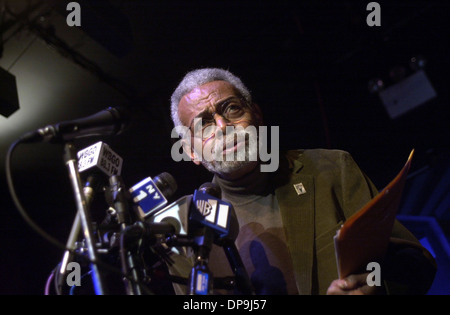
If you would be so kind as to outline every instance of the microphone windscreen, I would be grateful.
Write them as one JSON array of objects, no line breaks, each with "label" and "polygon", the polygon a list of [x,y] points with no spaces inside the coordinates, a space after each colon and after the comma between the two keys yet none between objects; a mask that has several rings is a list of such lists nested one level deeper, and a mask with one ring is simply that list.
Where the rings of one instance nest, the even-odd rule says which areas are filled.
[{"label": "microphone windscreen", "polygon": [[206,182],[199,187],[199,191],[210,195],[215,197],[219,199],[221,199],[221,190],[219,186],[211,182]]},{"label": "microphone windscreen", "polygon": [[177,188],[177,183],[173,176],[166,172],[164,172],[153,178],[155,183],[163,195],[167,198],[169,198],[174,195],[178,187]]},{"label": "microphone windscreen", "polygon": [[148,177],[131,187],[129,190],[133,201],[137,207],[138,213],[141,218],[143,218],[153,213],[167,204],[168,199],[172,197],[177,188],[176,180],[168,173],[164,172],[153,178]]},{"label": "microphone windscreen", "polygon": [[122,106],[117,106],[115,107],[110,107],[105,111],[107,111],[112,115],[114,120],[115,120],[115,134],[120,134],[129,126],[131,119],[131,114],[130,110],[126,107]]}]

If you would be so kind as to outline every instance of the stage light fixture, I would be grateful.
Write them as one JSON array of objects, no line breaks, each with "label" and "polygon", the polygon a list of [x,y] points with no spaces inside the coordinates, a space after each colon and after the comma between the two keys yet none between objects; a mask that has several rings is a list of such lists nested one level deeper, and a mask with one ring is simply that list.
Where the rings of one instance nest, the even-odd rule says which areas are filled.
[{"label": "stage light fixture", "polygon": [[0,69],[0,115],[7,117],[11,115],[19,109],[19,101],[16,80],[15,76],[9,72],[1,68]]}]

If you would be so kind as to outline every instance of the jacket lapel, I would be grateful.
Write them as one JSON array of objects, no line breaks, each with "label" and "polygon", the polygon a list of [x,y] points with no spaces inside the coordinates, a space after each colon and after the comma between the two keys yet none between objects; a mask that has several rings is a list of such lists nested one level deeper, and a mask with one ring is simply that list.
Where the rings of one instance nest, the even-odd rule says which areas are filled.
[{"label": "jacket lapel", "polygon": [[[290,174],[284,173],[282,183],[279,183],[275,191],[280,209],[288,245],[291,255],[299,294],[307,295],[311,294],[312,282],[314,239],[315,226],[314,221],[314,177],[311,175],[302,175],[300,171],[304,165],[296,159],[290,161],[289,168],[292,170]],[[297,185],[297,190],[293,186]]]}]

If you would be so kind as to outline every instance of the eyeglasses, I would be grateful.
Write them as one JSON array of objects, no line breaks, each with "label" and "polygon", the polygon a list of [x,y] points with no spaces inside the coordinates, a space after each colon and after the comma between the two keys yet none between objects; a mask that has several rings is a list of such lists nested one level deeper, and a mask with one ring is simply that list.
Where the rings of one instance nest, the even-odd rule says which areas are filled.
[{"label": "eyeglasses", "polygon": [[215,115],[217,114],[226,119],[229,124],[233,125],[239,123],[249,108],[248,104],[243,98],[232,97],[217,104],[215,112],[205,111],[196,116],[191,123],[190,128],[193,136],[197,138],[201,138],[203,141],[213,136],[217,128],[216,124]]}]

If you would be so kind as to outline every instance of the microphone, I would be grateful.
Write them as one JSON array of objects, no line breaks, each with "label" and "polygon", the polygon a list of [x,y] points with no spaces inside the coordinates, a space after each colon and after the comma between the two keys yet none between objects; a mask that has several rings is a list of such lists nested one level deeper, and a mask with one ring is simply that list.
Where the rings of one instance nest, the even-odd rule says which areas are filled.
[{"label": "microphone", "polygon": [[[87,206],[89,207],[93,200],[96,192],[106,181],[105,175],[109,177],[121,174],[123,159],[118,155],[106,144],[102,142],[98,142],[86,148],[81,150],[77,153],[78,161],[78,170],[81,175],[85,175],[86,179],[85,184],[83,188],[83,192]],[[59,287],[62,288],[65,280],[66,270],[68,263],[72,261],[73,255],[70,251],[76,249],[76,243],[82,227],[79,215],[77,214],[73,223],[69,237],[66,243],[67,250],[64,253],[60,268],[58,282]]]},{"label": "microphone", "polygon": [[190,221],[194,222],[201,225],[209,227],[215,232],[215,243],[219,245],[225,238],[235,240],[239,231],[239,226],[233,207],[230,203],[221,200],[221,191],[219,187],[212,183],[204,183],[199,189],[194,192],[193,199],[193,208],[190,214]]},{"label": "microphone", "polygon": [[[111,178],[116,176],[120,176],[123,164],[123,159],[106,144],[100,141],[77,152],[78,165],[78,169],[81,178],[85,181],[83,189],[87,205],[91,204],[96,193],[103,192],[108,205],[112,206],[114,204],[111,192]],[[112,218],[110,211],[103,223],[110,223]],[[108,185],[110,189],[105,189]]]},{"label": "microphone", "polygon": [[215,197],[220,199],[221,197],[221,190],[219,186],[210,182],[206,182],[200,186],[198,190],[203,193],[208,194]]},{"label": "microphone", "polygon": [[191,217],[195,221],[207,226],[215,232],[214,243],[222,247],[226,255],[228,261],[235,275],[236,283],[236,289],[242,294],[249,295],[253,294],[253,290],[251,282],[245,267],[235,243],[237,237],[239,232],[239,225],[236,214],[232,205],[221,200],[221,192],[220,187],[212,183],[204,183],[194,195],[194,202],[198,211],[193,211]]},{"label": "microphone", "polygon": [[[123,159],[106,144],[100,141],[77,152],[78,164],[78,169],[81,178],[85,180],[85,185],[83,190],[88,206],[92,201],[96,192],[105,192],[105,186],[110,185],[109,180],[114,176],[120,176],[123,163]],[[109,204],[113,204],[109,194],[107,194],[105,196]]]},{"label": "microphone", "polygon": [[148,177],[131,187],[129,190],[133,201],[136,206],[137,213],[140,219],[144,219],[149,216],[150,216],[168,203],[168,199],[174,194],[177,189],[177,184],[172,175],[166,172],[164,172],[153,178]]},{"label": "microphone", "polygon": [[[190,275],[188,284],[189,294],[203,295],[211,293],[213,276],[208,267],[208,258],[212,243],[222,246],[236,278],[236,289],[243,294],[253,294],[250,280],[239,253],[234,243],[239,232],[239,224],[234,209],[230,203],[221,200],[221,189],[213,183],[204,183],[191,195],[184,196],[164,208],[152,212],[146,218],[145,223],[148,228],[154,232],[168,233],[179,237],[170,240],[169,246],[191,246],[195,243],[196,251],[196,261]],[[193,237],[193,242],[189,241]]]},{"label": "microphone", "polygon": [[23,142],[50,142],[57,143],[83,137],[116,135],[122,133],[126,126],[128,125],[130,117],[129,112],[122,107],[110,107],[90,116],[70,121],[65,121],[55,124],[46,126],[25,134],[19,139]]},{"label": "microphone", "polygon": [[158,225],[166,225],[168,224],[172,226],[174,234],[180,236],[188,236],[189,228],[189,214],[191,207],[192,199],[192,195],[186,195],[173,202],[167,206],[159,210],[152,211],[146,218],[146,223],[150,226],[156,227]]},{"label": "microphone", "polygon": [[[239,225],[232,205],[220,199],[221,193],[219,186],[210,183],[205,183],[197,190],[193,194],[184,196],[162,208],[157,205],[156,210],[153,204],[149,205],[139,202],[140,210],[141,213],[146,212],[145,219],[147,223],[167,223],[172,225],[176,235],[183,236],[189,236],[199,227],[206,226],[214,230],[215,242],[219,244],[224,239],[230,239],[235,240],[239,230]],[[153,203],[155,200],[149,200]],[[139,195],[136,191],[134,194]]]},{"label": "microphone", "polygon": [[188,283],[188,290],[189,294],[202,295],[211,294],[213,286],[213,276],[209,269],[208,265],[209,255],[214,242],[219,243],[225,238],[229,236],[236,238],[231,235],[230,231],[234,231],[231,227],[231,221],[230,216],[232,205],[220,199],[221,193],[219,187],[211,183],[204,183],[193,195],[189,195],[179,198],[178,200],[162,209],[150,212],[145,223],[148,228],[154,232],[159,231],[175,235],[176,239],[170,238],[170,244],[194,246],[195,254],[195,261],[190,273]]}]

